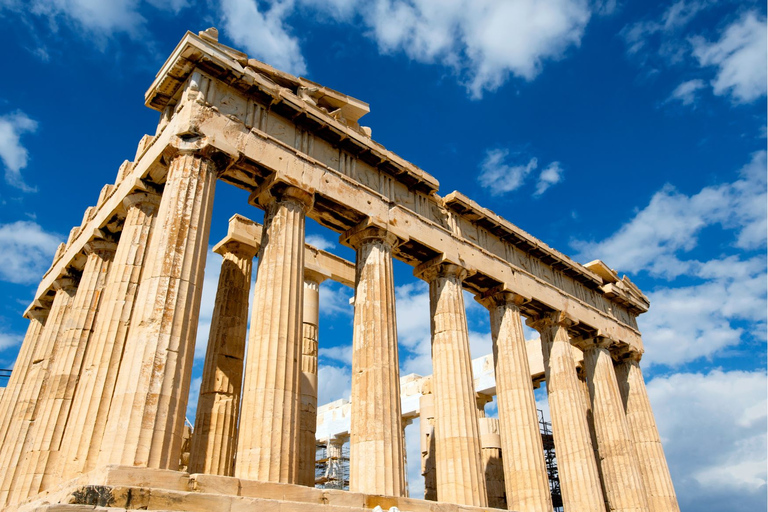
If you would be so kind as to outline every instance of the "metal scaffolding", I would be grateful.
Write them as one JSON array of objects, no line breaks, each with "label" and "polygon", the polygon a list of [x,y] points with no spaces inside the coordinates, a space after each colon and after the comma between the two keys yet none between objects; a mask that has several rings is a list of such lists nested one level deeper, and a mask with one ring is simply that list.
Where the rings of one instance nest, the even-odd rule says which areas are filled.
[{"label": "metal scaffolding", "polygon": [[538,410],[539,422],[540,430],[542,438],[551,495],[554,509],[555,512],[563,512],[563,504],[560,486],[554,442],[550,422],[545,421],[542,410]]},{"label": "metal scaffolding", "polygon": [[328,443],[324,443],[318,442],[316,446],[315,481],[315,487],[323,489],[334,489],[349,490],[349,448],[347,444],[329,448]]}]

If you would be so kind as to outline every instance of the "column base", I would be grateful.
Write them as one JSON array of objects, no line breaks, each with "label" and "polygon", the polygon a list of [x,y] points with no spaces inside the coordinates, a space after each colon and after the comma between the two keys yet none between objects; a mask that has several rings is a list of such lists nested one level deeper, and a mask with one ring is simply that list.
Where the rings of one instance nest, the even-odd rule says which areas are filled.
[{"label": "column base", "polygon": [[260,510],[279,512],[365,512],[379,507],[387,511],[394,507],[404,512],[479,512],[487,509],[410,498],[364,494],[330,489],[319,489],[298,485],[265,482],[220,476],[124,466],[104,466],[42,493],[23,504],[5,509],[16,512],[71,512],[88,511],[115,512],[129,510],[196,512],[226,511],[233,512]]}]

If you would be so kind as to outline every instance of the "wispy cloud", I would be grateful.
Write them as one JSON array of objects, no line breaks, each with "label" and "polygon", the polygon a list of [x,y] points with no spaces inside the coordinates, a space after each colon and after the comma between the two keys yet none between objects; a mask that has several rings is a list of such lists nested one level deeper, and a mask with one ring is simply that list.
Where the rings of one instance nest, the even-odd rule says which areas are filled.
[{"label": "wispy cloud", "polygon": [[729,25],[722,33],[719,40],[710,42],[699,36],[691,38],[693,53],[702,67],[714,66],[718,71],[711,83],[714,94],[729,96],[735,103],[747,103],[766,95],[766,62],[768,61],[766,19],[751,10]]},{"label": "wispy cloud", "polygon": [[254,57],[284,71],[295,74],[306,74],[307,66],[301,51],[298,38],[294,35],[286,20],[293,12],[295,2],[289,0],[258,3],[254,0],[222,0],[219,11],[223,21],[223,30],[234,43]]},{"label": "wispy cloud", "polygon": [[[525,184],[529,176],[538,169],[538,159],[534,157],[520,161],[517,155],[510,155],[510,151],[506,149],[489,149],[480,165],[480,172],[478,176],[478,182],[494,196],[501,195],[517,190]],[[538,174],[534,196],[540,196],[552,186],[562,181],[564,172],[559,162],[552,162]]]},{"label": "wispy cloud", "polygon": [[21,111],[16,111],[0,117],[0,157],[5,168],[4,178],[6,183],[25,192],[32,192],[36,190],[26,184],[21,174],[21,170],[27,166],[29,159],[28,150],[21,144],[21,135],[35,132],[39,124]]},{"label": "wispy cloud", "polygon": [[46,232],[39,224],[29,221],[19,221],[9,224],[0,224],[0,279],[8,282],[22,284],[32,284],[38,281],[49,266],[53,255],[63,237],[57,234]]},{"label": "wispy cloud", "polygon": [[692,79],[679,84],[671,94],[667,101],[678,101],[685,105],[695,105],[697,98],[697,93],[702,89],[706,87],[704,81],[700,79]]}]

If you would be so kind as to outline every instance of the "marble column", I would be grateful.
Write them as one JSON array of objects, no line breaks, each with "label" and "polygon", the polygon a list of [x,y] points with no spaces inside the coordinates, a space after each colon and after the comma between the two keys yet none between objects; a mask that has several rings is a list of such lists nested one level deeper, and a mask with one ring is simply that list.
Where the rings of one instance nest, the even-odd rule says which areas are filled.
[{"label": "marble column", "polygon": [[392,263],[392,251],[398,241],[394,235],[383,228],[363,225],[343,234],[344,243],[356,249],[356,276],[354,309],[350,441],[350,491],[371,494],[402,496],[405,491],[405,475],[402,433],[394,278]]},{"label": "marble column", "polygon": [[61,337],[57,339],[58,351],[41,389],[34,426],[28,435],[32,442],[19,469],[24,476],[24,483],[17,482],[15,491],[21,499],[34,495],[48,487],[53,479],[52,470],[60,453],[64,430],[70,414],[70,408],[79,379],[84,354],[92,334],[94,322],[98,312],[103,289],[115,254],[116,243],[104,240],[91,240],[85,246],[86,262],[72,306],[62,327]]},{"label": "marble column", "polygon": [[144,265],[150,232],[161,200],[157,193],[135,192],[128,195],[123,201],[126,213],[113,263],[108,276],[91,340],[86,351],[83,367],[64,436],[68,448],[66,453],[62,453],[61,478],[67,480],[95,468],[97,462],[125,344],[135,302],[138,286]]},{"label": "marble column", "polygon": [[152,232],[127,340],[104,436],[99,463],[168,469],[177,469],[179,465],[186,408],[188,398],[198,321],[214,194],[218,172],[214,162],[194,148],[183,147],[170,163],[162,197]]},{"label": "marble column", "polygon": [[424,500],[437,501],[436,467],[435,466],[435,424],[434,401],[434,395],[430,393],[424,394],[420,397],[421,471],[421,473],[424,478]]},{"label": "marble column", "polygon": [[481,445],[481,454],[486,484],[488,504],[489,507],[507,510],[508,506],[505,488],[505,476],[501,444],[499,419],[493,418],[481,417],[478,419]]},{"label": "marble column", "polygon": [[641,354],[633,353],[623,361],[616,365],[615,370],[624,410],[637,457],[640,473],[643,480],[650,512],[679,512],[679,506],[649,399],[647,393],[643,376],[639,364]]},{"label": "marble column", "polygon": [[318,379],[317,374],[319,311],[319,285],[328,277],[322,273],[305,267],[304,278],[303,323],[303,335],[301,361],[300,387],[301,391],[300,415],[299,466],[299,484],[311,487],[315,485],[316,432]]},{"label": "marble column", "polygon": [[68,275],[55,280],[53,286],[56,291],[49,315],[35,348],[19,399],[14,407],[2,452],[0,452],[0,471],[3,471],[0,487],[0,506],[15,503],[9,500],[9,491],[16,488],[16,480],[22,475],[17,471],[21,459],[25,453],[24,449],[30,428],[33,426],[41,389],[56,356],[56,352],[60,344],[56,341],[63,336],[62,328],[74,300],[78,282]]},{"label": "marble column", "polygon": [[510,509],[522,512],[536,512],[553,509],[537,411],[526,348],[526,342],[519,308],[525,298],[509,292],[495,290],[477,299],[490,310],[491,328],[495,368],[497,400],[504,468],[507,502]]},{"label": "marble column", "polygon": [[50,307],[43,308],[32,308],[26,314],[29,324],[12,372],[0,402],[0,453],[2,453],[6,442],[14,442],[15,440],[6,438],[13,410],[23,390],[25,379],[32,363],[32,357],[34,353],[50,311]]},{"label": "marble column", "polygon": [[437,493],[439,501],[481,507],[487,506],[487,495],[481,455],[476,398],[474,389],[466,314],[463,294],[462,281],[467,271],[456,264],[441,262],[436,263],[428,262],[416,267],[414,274],[429,282],[431,317],[433,374],[432,381],[435,400],[435,422]]},{"label": "marble column", "polygon": [[284,483],[297,483],[299,474],[300,380],[302,337],[302,321],[304,270],[305,217],[313,202],[312,194],[295,187],[288,187],[280,192],[273,191],[261,194],[259,201],[266,211],[254,295],[245,371],[240,423],[239,424],[235,476],[241,478]]},{"label": "marble column", "polygon": [[600,464],[607,504],[610,511],[631,512],[648,512],[648,506],[635,452],[631,439],[614,370],[613,361],[608,348],[611,342],[605,338],[597,338],[581,344],[584,351],[584,363],[589,391]]},{"label": "marble column", "polygon": [[587,401],[576,372],[576,364],[571,351],[570,339],[567,330],[568,322],[564,314],[554,313],[532,322],[532,326],[540,332],[541,338],[548,396],[564,509],[570,512],[603,512],[605,507],[597,465],[594,455],[586,414]]},{"label": "marble column", "polygon": [[247,330],[248,304],[250,289],[253,259],[259,248],[257,241],[251,243],[226,239],[215,247],[214,251],[223,257],[210,329],[191,445],[188,472],[232,476],[234,471],[234,460],[237,436],[237,429]]}]

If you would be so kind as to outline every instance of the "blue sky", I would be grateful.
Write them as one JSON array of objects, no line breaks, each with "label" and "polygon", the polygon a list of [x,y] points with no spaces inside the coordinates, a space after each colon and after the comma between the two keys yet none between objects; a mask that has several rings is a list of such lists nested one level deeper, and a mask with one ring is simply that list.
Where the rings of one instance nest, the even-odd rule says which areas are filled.
[{"label": "blue sky", "polygon": [[[0,90],[0,267],[0,368],[12,366],[26,323],[20,317],[58,246],[125,159],[132,159],[141,135],[153,132],[159,114],[143,106],[143,94],[184,31],[218,27],[221,41],[286,71],[302,75],[370,103],[372,111],[360,121],[373,129],[373,138],[438,178],[443,196],[456,188],[581,263],[599,258],[631,278],[651,298],[651,311],[640,318],[646,349],[643,368],[683,511],[766,510],[766,16],[764,3],[704,0],[653,2],[565,0],[371,0],[204,1],[200,0],[0,0],[0,38],[6,59]],[[321,401],[348,396],[351,331],[350,290],[327,284],[322,287]],[[395,263],[402,373],[430,374],[427,290],[404,264]],[[227,218],[237,212],[260,221],[263,213],[247,206],[245,193],[222,184],[218,187],[210,245],[225,235]],[[220,259],[211,254],[207,266],[195,377],[200,374]],[[488,314],[467,295],[473,357],[490,352]],[[309,222],[310,240],[351,260],[353,253],[338,244],[336,235]],[[418,490],[418,428],[408,427],[411,490]]]}]

